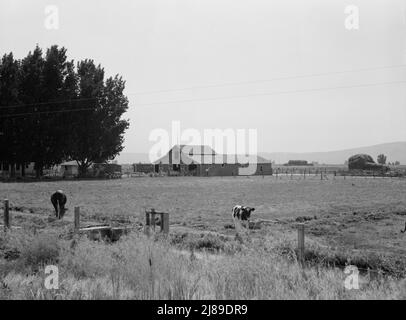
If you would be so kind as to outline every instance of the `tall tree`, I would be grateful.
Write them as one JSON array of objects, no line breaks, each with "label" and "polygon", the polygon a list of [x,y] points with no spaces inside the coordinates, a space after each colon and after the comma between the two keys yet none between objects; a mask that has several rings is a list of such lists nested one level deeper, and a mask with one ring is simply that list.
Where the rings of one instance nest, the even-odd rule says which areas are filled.
[{"label": "tall tree", "polygon": [[377,158],[377,162],[380,164],[385,165],[386,163],[387,157],[383,154],[379,154]]},{"label": "tall tree", "polygon": [[44,101],[43,94],[43,74],[44,62],[42,50],[37,45],[33,52],[30,51],[26,57],[21,61],[21,75],[19,91],[20,98],[24,106],[21,110],[24,115],[20,116],[20,121],[25,125],[23,126],[27,138],[19,143],[24,145],[26,151],[26,155],[31,162],[35,162],[35,168],[38,176],[42,175],[43,164],[41,155],[43,146],[41,139],[45,129],[43,122],[43,116],[42,111],[46,105],[43,105]]},{"label": "tall tree", "polygon": [[41,123],[37,130],[41,133],[39,140],[39,146],[35,158],[39,168],[46,166],[51,166],[62,162],[67,146],[66,136],[69,131],[68,123],[65,120],[65,114],[70,105],[69,99],[75,98],[75,83],[66,83],[68,75],[70,77],[71,66],[67,59],[65,48],[60,48],[53,46],[46,51],[42,76],[42,99],[46,104],[41,105],[40,110]]},{"label": "tall tree", "polygon": [[92,60],[85,60],[78,63],[76,70],[74,62],[67,60],[66,49],[53,46],[44,54],[38,46],[21,61],[15,60],[11,53],[3,56],[0,62],[0,142],[4,151],[0,155],[0,161],[10,164],[13,170],[16,164],[23,164],[34,161],[37,176],[41,176],[45,167],[60,163],[64,160],[72,159],[78,162],[81,174],[85,175],[88,168],[93,162],[101,162],[114,158],[122,149],[123,135],[129,124],[127,120],[120,119],[128,107],[128,101],[124,94],[125,82],[118,76],[104,80],[104,70],[100,65],[96,66]]},{"label": "tall tree", "polygon": [[73,67],[73,62],[67,61],[66,53],[66,49],[53,46],[47,50],[44,58],[41,50],[37,45],[34,51],[29,53],[27,57],[22,61],[22,65],[20,94],[22,99],[26,105],[25,133],[30,137],[26,143],[26,149],[31,161],[35,161],[35,168],[37,176],[41,176],[44,167],[51,166],[60,163],[63,159],[66,153],[67,145],[65,136],[68,129],[64,116],[64,111],[69,108],[69,99],[76,98],[76,85]]},{"label": "tall tree", "polygon": [[98,162],[102,162],[113,159],[123,148],[124,132],[129,126],[129,121],[121,118],[128,108],[128,100],[124,93],[125,83],[120,76],[111,77],[104,81],[104,70],[100,65],[96,66],[92,60],[85,60],[78,63],[77,70],[78,76],[79,90],[78,101],[75,106],[82,112],[76,112],[71,114],[72,119],[71,140],[70,146],[72,151],[70,157],[78,162],[80,175],[84,176],[92,163]]},{"label": "tall tree", "polygon": [[17,119],[12,115],[18,113],[17,106],[20,102],[18,93],[19,69],[19,61],[15,60],[12,53],[8,53],[2,57],[0,65],[0,143],[2,150],[0,157],[0,162],[3,162],[7,166],[11,166],[11,176],[14,177],[15,173],[15,165],[20,162],[19,155],[19,151],[20,147],[19,142],[21,135],[20,125]]}]

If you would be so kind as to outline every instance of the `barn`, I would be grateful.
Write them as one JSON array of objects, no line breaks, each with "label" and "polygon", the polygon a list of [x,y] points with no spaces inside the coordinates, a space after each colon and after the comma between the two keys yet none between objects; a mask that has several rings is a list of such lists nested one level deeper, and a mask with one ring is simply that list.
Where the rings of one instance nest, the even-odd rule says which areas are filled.
[{"label": "barn", "polygon": [[[168,151],[168,153],[153,163],[155,164],[154,171],[157,172],[164,172],[170,175],[214,176],[237,176],[239,173],[239,169],[245,166],[238,163],[238,157],[235,155],[229,155],[219,154],[209,146],[205,145],[176,145]],[[264,158],[257,157],[257,167],[255,175],[272,175],[272,164]]]}]

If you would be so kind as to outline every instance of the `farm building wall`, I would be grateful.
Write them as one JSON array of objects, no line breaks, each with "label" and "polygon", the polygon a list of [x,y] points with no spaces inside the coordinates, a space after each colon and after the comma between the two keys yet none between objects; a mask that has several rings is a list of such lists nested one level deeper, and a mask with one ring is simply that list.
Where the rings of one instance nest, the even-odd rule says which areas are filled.
[{"label": "farm building wall", "polygon": [[[164,173],[173,176],[175,175],[186,176],[236,176],[239,174],[239,170],[242,166],[238,164],[226,164],[228,163],[220,164],[182,164],[175,164],[161,163],[156,165],[148,164],[136,164],[136,171],[145,173],[156,172]],[[254,175],[273,175],[272,163],[261,163],[257,165],[256,171]]]},{"label": "farm building wall", "polygon": [[203,176],[234,176],[238,175],[238,169],[239,165],[237,164],[204,164],[202,165],[198,165],[198,175]]},{"label": "farm building wall", "polygon": [[67,177],[73,176],[77,176],[79,172],[78,170],[78,166],[76,165],[62,165],[61,168],[61,172],[62,176]]},{"label": "farm building wall", "polygon": [[257,165],[257,169],[255,175],[272,175],[273,173],[272,164],[270,163],[258,163]]}]

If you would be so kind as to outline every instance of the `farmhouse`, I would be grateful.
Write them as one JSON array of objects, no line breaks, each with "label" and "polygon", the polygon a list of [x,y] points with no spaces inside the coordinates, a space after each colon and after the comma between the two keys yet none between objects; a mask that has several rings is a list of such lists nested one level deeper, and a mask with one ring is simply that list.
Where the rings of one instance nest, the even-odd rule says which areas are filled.
[{"label": "farmhouse", "polygon": [[79,172],[78,167],[78,165],[76,161],[67,161],[69,162],[65,162],[60,165],[60,174],[64,177],[72,177],[77,176]]},{"label": "farmhouse", "polygon": [[[164,156],[154,162],[154,172],[164,172],[170,175],[182,175],[205,176],[237,176],[239,173],[239,169],[247,165],[238,164],[238,157],[234,155],[217,154],[211,147],[204,145],[176,145]],[[261,157],[257,157],[257,167],[255,175],[272,175],[272,164]]]}]

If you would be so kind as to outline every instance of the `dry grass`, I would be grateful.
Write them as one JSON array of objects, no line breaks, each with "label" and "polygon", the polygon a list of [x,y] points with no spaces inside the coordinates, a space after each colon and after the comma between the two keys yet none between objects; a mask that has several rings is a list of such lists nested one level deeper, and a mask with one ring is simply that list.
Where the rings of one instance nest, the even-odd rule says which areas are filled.
[{"label": "dry grass", "polygon": [[[167,240],[161,238],[149,239],[139,234],[133,233],[114,244],[90,241],[84,238],[71,240],[57,240],[57,256],[54,255],[55,245],[50,245],[45,235],[15,235],[13,239],[23,238],[22,243],[26,243],[26,238],[31,238],[33,245],[21,252],[20,256],[11,261],[0,259],[0,299],[7,299],[406,299],[406,280],[385,277],[367,281],[362,277],[360,290],[346,290],[343,285],[345,276],[341,269],[315,265],[302,269],[295,260],[288,259],[277,249],[289,239],[276,240],[270,236],[259,247],[256,242],[242,246],[238,252],[215,254],[202,251],[194,253],[177,249]],[[58,290],[45,290],[44,285],[44,265],[51,262],[59,266],[60,277]],[[3,248],[13,248],[8,239],[3,239]],[[20,265],[16,270],[15,265]]]}]

